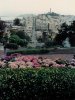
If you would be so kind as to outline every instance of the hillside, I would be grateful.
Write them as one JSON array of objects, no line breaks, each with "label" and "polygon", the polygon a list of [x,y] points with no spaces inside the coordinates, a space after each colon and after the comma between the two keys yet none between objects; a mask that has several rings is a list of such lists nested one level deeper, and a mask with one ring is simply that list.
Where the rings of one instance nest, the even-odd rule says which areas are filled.
[{"label": "hillside", "polygon": [[57,29],[60,28],[60,25],[65,22],[68,24],[70,24],[74,19],[75,21],[75,16],[71,15],[62,15],[52,12],[53,13],[47,12],[49,13],[35,15],[31,14],[27,14],[23,15],[20,16],[26,19],[26,20],[30,20],[31,22],[30,23],[34,22],[32,21],[34,16],[36,19],[36,29],[38,30],[42,30],[40,29],[44,30],[43,29],[47,30],[48,28],[48,23],[49,25],[49,30],[50,28],[53,32],[57,33],[58,32]]}]

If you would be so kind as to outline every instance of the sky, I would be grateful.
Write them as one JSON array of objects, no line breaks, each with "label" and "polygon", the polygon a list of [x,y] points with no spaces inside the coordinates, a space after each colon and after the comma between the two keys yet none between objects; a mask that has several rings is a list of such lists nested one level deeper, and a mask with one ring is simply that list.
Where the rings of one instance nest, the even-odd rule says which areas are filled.
[{"label": "sky", "polygon": [[0,16],[14,16],[24,14],[30,14],[28,13],[33,14],[45,13],[50,11],[50,7],[53,13],[54,12],[61,14],[68,15],[75,15],[75,0],[0,0]]}]

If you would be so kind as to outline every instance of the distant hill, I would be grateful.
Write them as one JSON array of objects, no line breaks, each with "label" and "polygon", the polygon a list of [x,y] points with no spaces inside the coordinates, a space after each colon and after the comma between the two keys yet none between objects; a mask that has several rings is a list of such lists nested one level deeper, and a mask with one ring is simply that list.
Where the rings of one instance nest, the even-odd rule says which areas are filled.
[{"label": "distant hill", "polygon": [[54,12],[49,12],[47,13],[35,15],[33,14],[28,14],[20,15],[20,17],[23,17],[27,19],[28,18],[32,19],[34,16],[36,19],[36,23],[37,27],[44,27],[42,26],[47,27],[49,23],[49,27],[53,32],[57,33],[59,31],[56,29],[60,28],[60,25],[65,22],[68,24],[71,24],[74,19],[75,21],[75,16],[73,15],[61,15]]},{"label": "distant hill", "polygon": [[59,16],[60,15],[54,12],[49,12],[45,15],[55,16]]}]

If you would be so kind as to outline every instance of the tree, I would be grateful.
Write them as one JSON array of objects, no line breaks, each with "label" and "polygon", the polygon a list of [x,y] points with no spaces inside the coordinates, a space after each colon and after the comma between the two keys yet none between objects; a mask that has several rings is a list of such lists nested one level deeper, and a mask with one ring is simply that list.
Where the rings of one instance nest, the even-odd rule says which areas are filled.
[{"label": "tree", "polygon": [[20,19],[18,18],[17,17],[14,21],[14,25],[20,26],[18,25],[20,25]]},{"label": "tree", "polygon": [[17,35],[22,39],[27,39],[25,40],[29,42],[31,40],[29,36],[23,31],[20,31],[16,32],[16,34]]},{"label": "tree", "polygon": [[71,32],[75,34],[75,21],[73,21],[69,27],[70,31]]},{"label": "tree", "polygon": [[71,46],[75,46],[75,21],[73,21],[69,27],[69,39]]},{"label": "tree", "polygon": [[55,42],[58,44],[61,44],[62,46],[62,42],[67,38],[69,38],[69,43],[70,41],[71,46],[75,46],[75,21],[74,21],[70,24],[72,25],[68,25],[65,23],[62,24],[60,30],[57,31],[59,31],[59,35],[58,33],[55,38]]},{"label": "tree", "polygon": [[65,23],[63,23],[60,28],[61,29],[58,29],[59,34],[63,34],[68,35],[69,26]]},{"label": "tree", "polygon": [[43,31],[42,36],[43,43],[44,42],[46,42],[48,38],[48,35],[46,31]]},{"label": "tree", "polygon": [[4,21],[0,20],[0,42],[2,42],[3,34],[5,30],[5,28],[6,26]]},{"label": "tree", "polygon": [[6,26],[4,21],[0,20],[0,32],[4,32]]},{"label": "tree", "polygon": [[55,44],[58,45],[62,45],[62,40],[63,42],[62,35],[63,34],[57,34],[54,39]]},{"label": "tree", "polygon": [[10,39],[9,37],[9,42],[12,43],[16,43],[18,45],[23,46],[27,46],[28,42],[27,44],[27,40],[26,42],[25,39],[21,39],[18,35],[11,35]]},{"label": "tree", "polygon": [[37,39],[38,42],[41,43],[43,42],[43,40],[41,36],[40,35]]},{"label": "tree", "polygon": [[69,29],[69,26],[65,23],[63,23],[60,28],[59,30],[58,28],[58,33],[60,33],[56,35],[54,39],[54,42],[58,45],[62,45],[62,43],[68,36],[69,38],[69,31],[68,33]]}]

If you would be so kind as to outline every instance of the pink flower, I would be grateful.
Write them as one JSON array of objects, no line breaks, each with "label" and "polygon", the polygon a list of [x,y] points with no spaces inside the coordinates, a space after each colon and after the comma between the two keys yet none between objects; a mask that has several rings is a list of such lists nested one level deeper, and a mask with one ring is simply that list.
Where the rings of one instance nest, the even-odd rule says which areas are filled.
[{"label": "pink flower", "polygon": [[30,66],[33,67],[33,63],[31,62],[26,62],[26,66]]},{"label": "pink flower", "polygon": [[36,67],[40,67],[40,65],[41,64],[37,63],[36,64],[35,63],[33,67],[38,68]]},{"label": "pink flower", "polygon": [[26,68],[26,66],[24,65],[20,65],[20,68]]},{"label": "pink flower", "polygon": [[6,65],[7,64],[2,61],[0,61],[0,67],[5,67]]},{"label": "pink flower", "polygon": [[11,68],[18,68],[18,65],[16,63],[12,62],[10,62],[8,66]]}]

